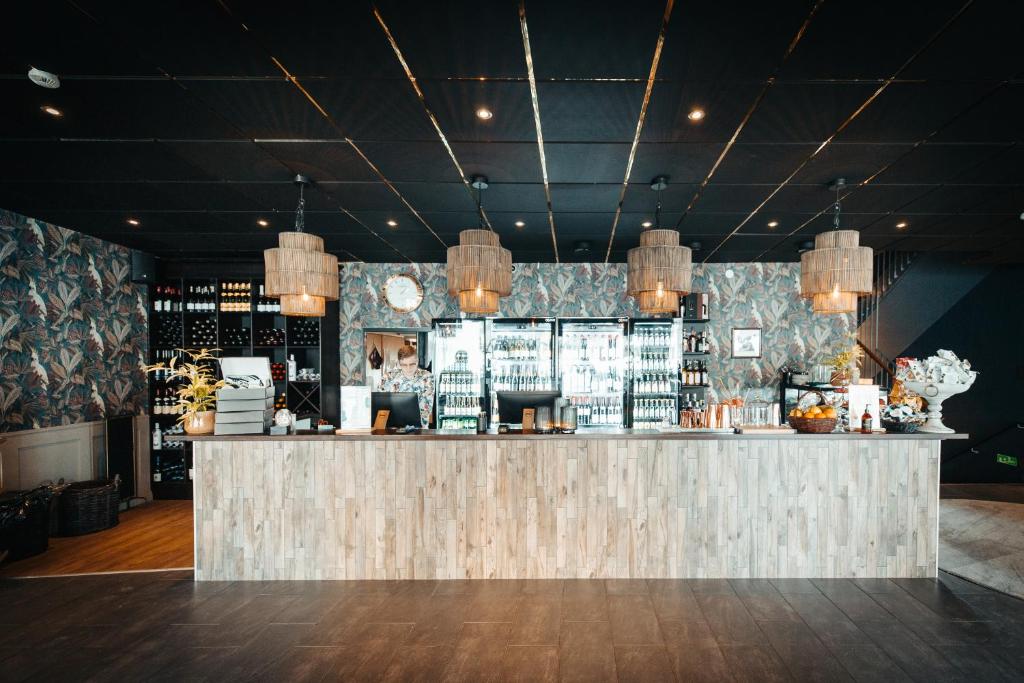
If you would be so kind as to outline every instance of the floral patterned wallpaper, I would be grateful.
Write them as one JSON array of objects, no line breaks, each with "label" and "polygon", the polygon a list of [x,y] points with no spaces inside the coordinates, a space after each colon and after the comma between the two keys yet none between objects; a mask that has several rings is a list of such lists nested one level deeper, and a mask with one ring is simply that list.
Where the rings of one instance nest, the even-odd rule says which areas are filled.
[{"label": "floral patterned wallpaper", "polygon": [[[799,297],[799,263],[717,263],[697,266],[694,270],[693,290],[709,293],[711,322],[707,326],[712,349],[707,368],[712,379],[711,401],[738,394],[747,389],[770,386],[777,382],[777,369],[790,360],[802,361],[808,365],[821,361],[851,344],[854,330],[854,315],[812,315],[810,302]],[[762,357],[758,359],[731,359],[732,328],[762,328]]]},{"label": "floral patterned wallpaper", "polygon": [[0,432],[45,427],[102,419],[106,416],[142,412],[148,399],[146,379],[141,367],[147,356],[148,345],[146,289],[130,283],[130,254],[129,249],[50,224],[0,209]]},{"label": "floral patterned wallpaper", "polygon": [[[775,380],[777,368],[790,358],[814,362],[834,353],[840,345],[847,344],[853,331],[852,316],[811,316],[810,305],[799,297],[799,263],[740,263],[695,265],[693,290],[710,293],[712,322],[707,326],[713,352],[707,367],[712,378],[711,400],[748,388],[766,386]],[[433,318],[459,317],[456,304],[446,293],[445,264],[377,264],[347,263],[341,277],[340,324],[341,385],[363,383],[363,328],[429,328]],[[501,317],[637,317],[634,301],[625,295],[626,264],[533,264],[516,264],[512,295],[501,302]],[[424,287],[424,302],[416,311],[405,315],[394,312],[383,301],[379,290],[390,275],[402,272],[413,273]],[[762,359],[731,359],[731,330],[735,327],[762,327]]]}]

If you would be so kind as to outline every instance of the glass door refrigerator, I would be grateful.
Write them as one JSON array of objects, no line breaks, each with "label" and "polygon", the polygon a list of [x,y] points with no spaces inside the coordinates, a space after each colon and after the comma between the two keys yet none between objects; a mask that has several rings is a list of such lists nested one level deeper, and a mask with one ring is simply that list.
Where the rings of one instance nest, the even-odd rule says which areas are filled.
[{"label": "glass door refrigerator", "polygon": [[629,346],[630,372],[628,389],[629,421],[634,429],[655,429],[663,425],[675,425],[679,424],[682,344],[682,328],[680,319],[635,319],[630,322]]},{"label": "glass door refrigerator", "polygon": [[627,330],[627,318],[594,319],[559,319],[558,366],[562,396],[576,406],[579,428],[598,427],[623,427],[625,423],[625,394],[628,365]]},{"label": "glass door refrigerator", "polygon": [[490,426],[496,426],[500,421],[496,395],[498,391],[541,391],[554,389],[558,385],[555,370],[555,318],[536,318],[532,319],[488,319],[486,328],[487,342],[487,360],[490,415]]},{"label": "glass door refrigerator", "polygon": [[435,386],[435,402],[436,428],[441,429],[476,429],[478,412],[486,408],[484,391],[485,367],[485,322],[480,319],[438,319],[433,321],[433,345],[432,364]]}]

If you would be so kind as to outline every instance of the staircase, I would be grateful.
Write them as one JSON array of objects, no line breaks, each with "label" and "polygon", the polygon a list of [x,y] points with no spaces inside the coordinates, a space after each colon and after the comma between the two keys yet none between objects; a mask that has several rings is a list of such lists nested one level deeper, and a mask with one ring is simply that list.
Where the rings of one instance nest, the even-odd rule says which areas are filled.
[{"label": "staircase", "polygon": [[880,317],[881,303],[883,298],[910,267],[917,256],[917,252],[901,251],[884,251],[875,255],[874,260],[873,291],[867,296],[861,297],[858,302],[857,321],[857,342],[865,354],[862,364],[861,376],[872,377],[886,393],[891,387],[895,369],[893,361],[887,358],[879,348]]},{"label": "staircase", "polygon": [[896,251],[887,251],[876,254],[874,262],[874,291],[859,300],[857,340],[866,353],[861,376],[872,377],[884,388],[891,387],[893,368],[892,359],[900,355],[993,270],[991,266],[966,265],[956,254],[936,252],[923,253]]}]

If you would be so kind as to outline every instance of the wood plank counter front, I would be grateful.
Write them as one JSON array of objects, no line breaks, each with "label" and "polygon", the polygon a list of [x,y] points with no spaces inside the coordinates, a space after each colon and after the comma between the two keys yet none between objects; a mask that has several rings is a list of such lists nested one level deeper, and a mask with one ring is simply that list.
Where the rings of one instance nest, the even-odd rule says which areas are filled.
[{"label": "wood plank counter front", "polygon": [[542,578],[865,577],[934,577],[937,572],[938,497],[940,438],[959,438],[963,435],[806,435],[762,436],[624,432],[568,435],[448,435],[376,436],[194,437],[196,580]]}]

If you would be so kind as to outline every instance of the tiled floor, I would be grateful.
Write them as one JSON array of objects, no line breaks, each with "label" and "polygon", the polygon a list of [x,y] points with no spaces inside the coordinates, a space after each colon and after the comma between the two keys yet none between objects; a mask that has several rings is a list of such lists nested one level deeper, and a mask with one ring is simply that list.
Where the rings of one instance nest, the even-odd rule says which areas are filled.
[{"label": "tiled floor", "polygon": [[938,580],[838,580],[538,581],[193,583],[188,571],[0,581],[0,666],[0,680],[244,680],[531,681],[926,680],[1010,680],[1024,669],[1024,602],[945,575]]},{"label": "tiled floor", "polygon": [[983,585],[1024,598],[1024,504],[983,500],[941,499],[939,566],[943,569]]}]

